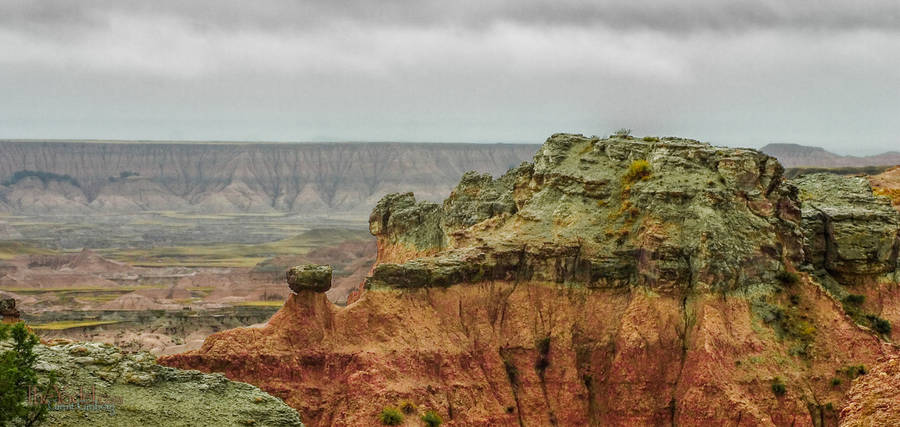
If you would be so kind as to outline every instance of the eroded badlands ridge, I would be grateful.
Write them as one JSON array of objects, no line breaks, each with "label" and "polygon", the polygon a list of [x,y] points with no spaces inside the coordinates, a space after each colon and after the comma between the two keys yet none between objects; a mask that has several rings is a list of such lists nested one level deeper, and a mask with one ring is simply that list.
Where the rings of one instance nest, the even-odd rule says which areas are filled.
[{"label": "eroded badlands ridge", "polygon": [[[547,140],[531,162],[494,178],[468,173],[443,205],[417,201],[410,193],[383,197],[370,217],[370,229],[378,239],[378,261],[354,303],[342,309],[329,304],[321,292],[300,286],[265,328],[229,330],[209,337],[200,350],[161,359],[173,366],[220,372],[284,398],[311,425],[368,425],[382,409],[404,399],[440,413],[450,425],[569,425],[678,424],[815,425],[836,423],[857,365],[871,366],[880,358],[898,354],[890,340],[899,334],[876,321],[896,322],[900,298],[896,278],[898,215],[884,198],[875,197],[868,186],[853,184],[823,193],[812,212],[800,201],[816,189],[784,182],[780,165],[772,158],[753,150],[719,148],[687,139],[592,138],[558,133]],[[840,226],[847,218],[830,212],[854,208],[872,214]]]},{"label": "eroded badlands ridge", "polygon": [[112,213],[129,213],[146,211],[251,212],[302,212],[308,214],[351,214],[355,217],[365,215],[385,192],[415,191],[422,197],[439,201],[466,170],[477,169],[498,174],[529,157],[537,145],[501,144],[302,143],[214,143],[78,142],[0,141],[0,211],[26,215]]}]

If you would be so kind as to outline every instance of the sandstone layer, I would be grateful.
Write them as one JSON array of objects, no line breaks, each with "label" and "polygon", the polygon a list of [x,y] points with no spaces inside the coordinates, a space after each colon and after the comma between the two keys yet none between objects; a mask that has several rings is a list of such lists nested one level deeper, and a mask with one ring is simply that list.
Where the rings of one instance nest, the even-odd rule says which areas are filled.
[{"label": "sandstone layer", "polygon": [[[378,261],[351,305],[339,309],[313,289],[296,293],[264,328],[230,330],[210,336],[199,350],[161,358],[163,364],[215,372],[257,385],[295,407],[310,425],[370,425],[382,409],[406,400],[439,413],[449,425],[836,425],[850,382],[847,372],[897,354],[896,331],[885,331],[871,318],[891,317],[900,307],[895,246],[900,220],[864,182],[833,183],[840,188],[804,206],[802,190],[783,179],[783,168],[775,159],[755,150],[719,148],[688,139],[618,137],[605,139],[559,134],[551,136],[533,159],[498,178],[469,172],[442,204],[419,201],[410,193],[384,196],[370,215],[370,230],[378,239]],[[839,214],[861,200],[864,221],[839,226]]]}]

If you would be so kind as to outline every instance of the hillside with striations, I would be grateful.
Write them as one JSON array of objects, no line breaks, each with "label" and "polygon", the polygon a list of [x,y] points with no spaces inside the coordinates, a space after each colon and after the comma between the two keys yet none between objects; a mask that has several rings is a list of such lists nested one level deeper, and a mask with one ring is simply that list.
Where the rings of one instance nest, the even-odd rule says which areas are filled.
[{"label": "hillside with striations", "polygon": [[417,405],[410,412],[434,410],[450,425],[837,425],[843,413],[865,420],[870,399],[896,399],[889,385],[860,383],[867,369],[899,355],[900,321],[900,279],[897,268],[900,216],[887,198],[875,195],[865,178],[813,174],[788,182],[778,161],[756,150],[720,148],[683,138],[598,138],[561,134],[551,136],[529,162],[497,178],[469,172],[441,204],[418,200],[413,194],[387,194],[373,209],[368,225],[378,244],[377,263],[348,307],[334,307],[325,297],[328,270],[306,265],[288,275],[293,295],[264,328],[236,329],[214,334],[197,350],[160,359],[166,365],[215,372],[253,384],[285,400],[311,425],[372,425],[381,411],[407,400]]},{"label": "hillside with striations", "polygon": [[531,157],[537,145],[497,144],[332,143],[324,144],[287,143],[275,144],[0,141],[0,211],[19,214],[61,214],[124,213],[145,211],[248,212],[295,212],[332,215],[342,213],[364,216],[384,193],[402,191],[414,191],[425,199],[436,200],[452,188],[465,171],[474,169],[497,175]]},{"label": "hillside with striations", "polygon": [[900,164],[900,152],[892,151],[870,156],[848,156],[836,154],[819,147],[785,143],[771,143],[759,149],[764,153],[774,157],[785,167],[791,168],[798,167],[821,167],[825,168],[848,167],[887,166]]}]

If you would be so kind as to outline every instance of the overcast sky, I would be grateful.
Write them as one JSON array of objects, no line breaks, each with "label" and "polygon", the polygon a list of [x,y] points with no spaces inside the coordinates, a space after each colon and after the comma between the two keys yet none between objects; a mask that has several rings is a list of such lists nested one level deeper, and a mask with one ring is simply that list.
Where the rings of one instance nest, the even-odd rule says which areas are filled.
[{"label": "overcast sky", "polygon": [[625,126],[638,135],[680,135],[724,145],[759,147],[773,141],[822,146],[843,154],[865,154],[900,149],[900,4],[895,0],[762,0],[746,2],[715,0],[543,1],[513,0],[364,0],[282,1],[208,0],[98,1],[0,0],[0,138],[195,139],[199,140],[540,142],[556,131],[603,135]]}]

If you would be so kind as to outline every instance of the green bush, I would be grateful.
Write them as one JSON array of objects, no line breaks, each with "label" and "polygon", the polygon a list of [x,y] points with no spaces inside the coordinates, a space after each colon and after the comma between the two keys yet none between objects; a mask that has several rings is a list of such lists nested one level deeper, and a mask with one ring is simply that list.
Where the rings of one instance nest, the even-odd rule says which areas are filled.
[{"label": "green bush", "polygon": [[867,373],[866,367],[863,365],[850,365],[845,368],[845,374],[852,380],[859,376],[864,375]]},{"label": "green bush", "polygon": [[379,415],[380,422],[384,425],[401,425],[404,421],[404,416],[398,409],[394,408],[384,408]]},{"label": "green bush", "polygon": [[659,138],[657,137],[646,136],[642,138],[643,141],[648,142],[659,142]]},{"label": "green bush", "polygon": [[840,378],[834,377],[831,380],[831,385],[832,387],[836,387],[841,385],[842,381]]},{"label": "green bush", "polygon": [[892,329],[890,322],[877,316],[873,315],[867,315],[866,317],[869,321],[872,328],[877,332],[885,335],[890,334]]},{"label": "green bush", "polygon": [[408,400],[402,400],[399,405],[400,410],[405,414],[410,415],[415,414],[418,410],[417,406],[412,402]]},{"label": "green bush", "polygon": [[[38,387],[37,375],[33,367],[37,359],[32,349],[39,341],[37,337],[26,329],[22,321],[13,325],[5,324],[0,324],[0,341],[4,341],[11,337],[13,341],[13,348],[0,354],[0,425],[35,425],[39,423],[46,417],[47,405],[31,405],[26,402],[29,388]],[[40,388],[41,395],[48,395],[54,386],[53,375],[51,381]]]},{"label": "green bush", "polygon": [[864,295],[854,294],[849,294],[844,298],[844,302],[857,306],[861,305],[863,304],[865,300],[865,296]]},{"label": "green bush", "polygon": [[796,284],[800,281],[800,276],[795,273],[787,271],[779,271],[776,275],[777,280],[784,285],[790,286]]},{"label": "green bush", "polygon": [[425,425],[429,427],[436,427],[440,426],[443,422],[442,418],[434,411],[427,411],[421,418]]},{"label": "green bush", "polygon": [[783,396],[786,392],[786,386],[779,377],[776,377],[773,382],[771,386],[773,393],[777,396]]},{"label": "green bush", "polygon": [[621,129],[616,130],[614,134],[611,136],[616,137],[626,138],[630,137],[631,133],[631,129],[623,128],[619,128]]},{"label": "green bush", "polygon": [[627,183],[632,183],[640,179],[645,179],[651,175],[651,167],[649,162],[643,159],[639,159],[633,161],[629,166],[623,179]]}]

